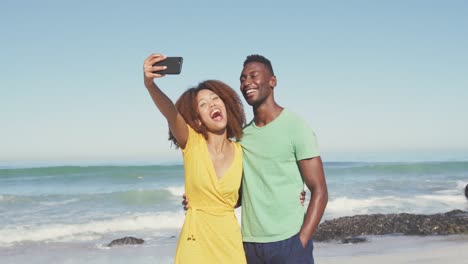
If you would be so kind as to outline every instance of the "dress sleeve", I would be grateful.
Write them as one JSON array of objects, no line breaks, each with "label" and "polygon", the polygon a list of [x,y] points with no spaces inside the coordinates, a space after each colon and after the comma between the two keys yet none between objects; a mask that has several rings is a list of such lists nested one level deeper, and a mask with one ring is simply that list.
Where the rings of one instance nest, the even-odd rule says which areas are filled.
[{"label": "dress sleeve", "polygon": [[198,139],[199,141],[200,134],[196,132],[193,128],[188,125],[187,124],[188,131],[188,135],[187,142],[185,146],[185,148],[181,148],[182,152],[185,153],[191,149],[196,142]]}]

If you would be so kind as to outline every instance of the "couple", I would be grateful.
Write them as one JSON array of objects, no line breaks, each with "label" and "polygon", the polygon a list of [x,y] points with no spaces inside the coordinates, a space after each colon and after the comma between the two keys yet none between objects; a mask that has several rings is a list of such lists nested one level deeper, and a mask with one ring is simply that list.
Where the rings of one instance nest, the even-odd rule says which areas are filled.
[{"label": "couple", "polygon": [[[312,236],[320,221],[328,200],[326,183],[314,133],[301,118],[277,104],[274,98],[274,89],[277,83],[270,61],[261,55],[251,55],[245,60],[240,78],[240,91],[249,105],[253,107],[254,119],[244,127],[245,117],[241,101],[234,90],[224,83],[214,80],[205,81],[183,93],[175,105],[154,82],[154,78],[165,76],[153,72],[164,70],[166,66],[152,66],[158,62],[164,60],[165,56],[153,53],[144,61],[144,83],[157,107],[167,119],[170,131],[170,138],[182,151],[184,163],[185,181],[185,191],[190,200],[184,224],[178,241],[175,263],[313,263],[313,249]],[[303,190],[304,182],[311,191],[311,198],[306,214],[296,195]],[[240,192],[242,203],[242,235],[233,209],[239,198]]]}]

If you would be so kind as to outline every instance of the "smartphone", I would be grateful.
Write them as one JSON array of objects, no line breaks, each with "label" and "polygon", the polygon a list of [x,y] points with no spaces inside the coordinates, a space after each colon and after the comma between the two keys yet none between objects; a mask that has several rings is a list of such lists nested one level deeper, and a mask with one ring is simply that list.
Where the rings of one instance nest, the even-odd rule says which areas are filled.
[{"label": "smartphone", "polygon": [[167,57],[166,59],[155,64],[152,66],[167,66],[166,70],[158,71],[153,72],[153,73],[160,74],[180,74],[181,72],[182,65],[183,61],[183,58],[181,57]]}]

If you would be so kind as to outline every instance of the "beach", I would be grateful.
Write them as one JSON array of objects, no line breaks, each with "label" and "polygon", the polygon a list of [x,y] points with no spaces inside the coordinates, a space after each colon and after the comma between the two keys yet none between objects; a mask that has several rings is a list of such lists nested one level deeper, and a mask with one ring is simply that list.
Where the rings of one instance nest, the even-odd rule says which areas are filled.
[{"label": "beach", "polygon": [[[93,263],[97,264],[118,263],[172,263],[179,234],[185,215],[181,205],[181,196],[184,191],[183,182],[183,167],[179,165],[165,166],[156,165],[152,166],[71,166],[28,168],[0,168],[0,262],[20,264],[43,263]],[[333,162],[324,164],[329,192],[329,201],[323,220],[356,215],[406,213],[415,214],[437,214],[455,210],[468,211],[468,203],[463,194],[464,187],[468,182],[468,162],[371,163],[367,162]],[[410,236],[390,234],[379,236],[366,236],[367,242],[352,244],[343,244],[337,241],[315,242],[314,256],[317,263],[462,263],[468,259],[468,235]],[[127,236],[145,239],[145,244],[110,247],[106,246],[113,240]],[[236,209],[236,215],[240,220],[241,209]]]},{"label": "beach", "polygon": [[[357,263],[364,264],[370,263],[391,264],[397,263],[402,264],[464,264],[468,258],[468,235],[454,235],[450,236],[412,237],[393,236],[371,237],[369,242],[356,244],[340,244],[336,242],[323,242],[315,243],[314,255],[316,263],[327,264]],[[93,264],[116,263],[135,263],[140,264],[159,263],[163,264],[172,263],[176,245],[177,238],[160,238],[159,242],[153,241],[146,245],[132,246],[123,246],[112,248],[105,247],[101,244],[97,244],[86,242],[64,243],[28,244],[18,247],[0,250],[2,263],[28,264],[53,263],[65,263],[69,264],[88,263]]]},{"label": "beach", "polygon": [[327,264],[350,263],[371,264],[392,264],[396,263],[403,264],[418,263],[423,264],[442,264],[446,263],[461,264],[466,263],[468,259],[468,235],[454,235],[448,236],[414,237],[410,236],[403,237],[399,236],[373,237],[370,242],[355,244],[351,244],[317,243],[315,250],[315,257],[316,263]]}]

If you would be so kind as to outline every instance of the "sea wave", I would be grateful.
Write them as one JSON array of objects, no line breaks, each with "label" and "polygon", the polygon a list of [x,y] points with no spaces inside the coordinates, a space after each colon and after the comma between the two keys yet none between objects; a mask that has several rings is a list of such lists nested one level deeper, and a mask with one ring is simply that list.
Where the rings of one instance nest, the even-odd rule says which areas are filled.
[{"label": "sea wave", "polygon": [[98,204],[112,202],[129,205],[137,205],[160,204],[172,200],[180,199],[184,191],[184,187],[170,187],[166,188],[143,190],[142,189],[100,193],[80,194],[71,194],[67,195],[63,194],[35,195],[0,195],[0,204],[9,204],[18,206],[31,205],[35,205],[51,207],[83,202],[88,203],[92,202]]},{"label": "sea wave", "polygon": [[[458,181],[456,182],[457,186],[457,189],[464,190],[465,190],[466,186],[468,185],[468,181]],[[468,179],[468,174],[467,177]]]},{"label": "sea wave", "polygon": [[441,213],[456,209],[465,210],[467,209],[466,200],[461,194],[436,193],[429,195],[418,195],[411,197],[381,196],[383,197],[371,197],[359,199],[360,198],[339,197],[329,201],[326,208],[326,218],[328,219],[346,216],[379,213],[387,214],[392,213],[418,213],[422,214]]},{"label": "sea wave", "polygon": [[[133,178],[142,179],[146,177],[174,177],[183,178],[183,165],[171,165],[169,166],[157,165],[150,166],[146,165],[143,166],[63,166],[47,167],[25,168],[0,168],[0,179],[11,177],[17,178],[22,177],[26,179],[38,177],[51,177],[60,176],[75,177],[86,178],[88,176],[94,179],[103,177],[116,178]],[[468,173],[468,161],[454,161],[448,162],[443,162],[324,162],[324,169],[330,172],[367,173],[441,173],[461,172]]]},{"label": "sea wave", "polygon": [[141,205],[158,204],[173,198],[175,199],[169,191],[163,188],[164,189],[148,190],[132,190],[120,192],[114,192],[109,194],[99,195],[92,195],[94,199],[101,199],[114,200],[125,204],[136,205]]},{"label": "sea wave", "polygon": [[182,165],[166,165],[168,166],[160,165],[147,165],[145,166],[59,166],[43,167],[21,168],[0,168],[0,176],[9,176],[32,175],[41,176],[60,175],[77,175],[89,173],[102,173],[107,174],[111,173],[117,176],[122,176],[135,175],[135,173],[142,172],[144,173],[149,172],[154,175],[154,172],[163,171],[167,172],[175,170],[178,171],[183,170]]},{"label": "sea wave", "polygon": [[172,229],[180,229],[184,220],[184,211],[178,212],[166,212],[157,214],[139,215],[120,217],[104,220],[95,220],[87,223],[67,224],[49,224],[34,226],[29,225],[12,227],[11,226],[0,230],[0,245],[4,246],[29,241],[37,242],[40,241],[65,241],[84,240],[88,239],[93,240],[98,238],[105,234],[109,233],[131,231],[153,231]]},{"label": "sea wave", "polygon": [[456,161],[452,162],[425,162],[403,163],[399,162],[391,163],[387,163],[383,162],[379,163],[368,163],[364,162],[358,163],[328,163],[324,165],[325,170],[332,173],[359,174],[371,174],[375,175],[384,174],[397,174],[401,175],[414,174],[439,174],[448,175],[452,173],[461,173],[468,174],[468,161]]},{"label": "sea wave", "polygon": [[173,196],[182,197],[182,196],[185,192],[185,187],[183,186],[172,186],[164,188],[169,191]]},{"label": "sea wave", "polygon": [[56,201],[43,201],[39,202],[40,205],[53,207],[54,206],[61,206],[77,202],[80,200],[77,198],[73,198],[71,199],[62,200]]}]

